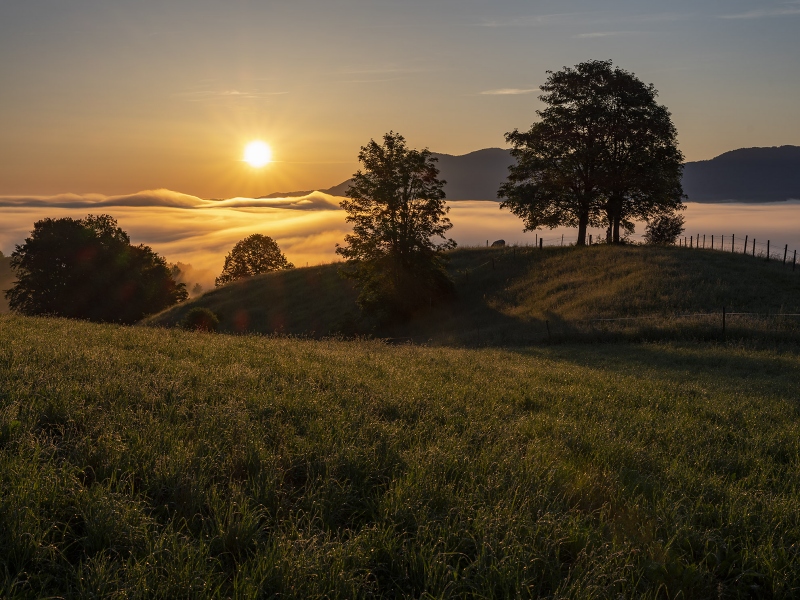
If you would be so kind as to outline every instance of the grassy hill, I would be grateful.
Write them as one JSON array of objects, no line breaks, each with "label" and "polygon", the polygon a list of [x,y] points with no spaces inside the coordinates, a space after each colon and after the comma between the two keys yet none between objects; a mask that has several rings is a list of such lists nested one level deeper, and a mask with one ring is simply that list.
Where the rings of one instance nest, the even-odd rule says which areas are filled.
[{"label": "grassy hill", "polygon": [[[800,589],[800,419],[800,358],[796,351],[754,350],[740,344],[701,343],[570,345],[493,349],[392,346],[375,341],[319,341],[93,325],[77,321],[0,316],[0,597],[440,598],[791,597]],[[642,285],[637,269],[692,260],[678,252],[595,249],[575,252],[587,271],[610,263],[622,275],[622,290]],[[587,299],[549,283],[518,310],[561,310],[566,315],[584,315]],[[517,281],[533,268],[551,282],[571,254],[556,251],[531,258]],[[583,288],[601,301],[593,311],[619,310],[618,301],[597,281]],[[657,310],[662,298],[646,287],[630,310]],[[487,253],[468,250],[454,257],[454,264],[477,265]]]},{"label": "grassy hill", "polygon": [[[759,258],[728,253],[672,247],[667,248],[595,246],[580,248],[463,248],[450,253],[450,271],[457,283],[458,299],[454,304],[428,311],[402,326],[381,329],[361,319],[355,303],[356,293],[350,282],[339,277],[334,264],[269,274],[231,284],[145,320],[146,325],[176,326],[191,307],[204,306],[219,314],[223,331],[296,334],[314,336],[362,333],[449,345],[524,344],[548,339],[618,335],[658,335],[663,332],[705,336],[720,330],[720,319],[675,318],[678,314],[703,312],[720,313],[724,305],[729,312],[800,313],[800,272]],[[653,319],[616,322],[585,322],[593,318],[658,317]],[[734,329],[752,329],[754,324],[743,317],[734,317],[728,325]],[[794,328],[790,322],[767,327]]]}]

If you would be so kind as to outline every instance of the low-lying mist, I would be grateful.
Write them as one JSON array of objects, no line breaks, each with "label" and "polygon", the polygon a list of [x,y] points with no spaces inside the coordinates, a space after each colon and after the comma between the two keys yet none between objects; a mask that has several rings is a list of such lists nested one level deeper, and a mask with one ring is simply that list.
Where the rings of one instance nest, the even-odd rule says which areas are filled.
[{"label": "low-lying mist", "polygon": [[[253,233],[262,233],[274,238],[296,267],[336,261],[335,247],[349,230],[343,211],[337,207],[341,198],[318,193],[297,198],[275,199],[236,198],[227,200],[206,200],[166,190],[159,190],[125,196],[65,195],[50,197],[0,197],[3,216],[0,226],[0,250],[8,256],[28,235],[35,221],[45,218],[83,217],[87,214],[111,214],[130,236],[133,244],[148,244],[171,263],[181,263],[182,277],[191,293],[196,283],[208,290],[221,270],[225,256],[236,242]],[[686,235],[747,236],[763,241],[770,239],[774,247],[800,248],[800,201],[765,204],[724,203],[716,204],[686,203]],[[566,245],[575,241],[576,229],[567,228],[523,233],[522,221],[492,201],[456,201],[450,203],[450,218],[454,226],[449,235],[461,245],[484,245],[503,238],[509,244],[532,244],[543,235],[546,244],[560,244],[562,235]],[[633,240],[640,239],[645,225],[639,224]],[[590,229],[594,240],[603,235],[601,229]]]}]

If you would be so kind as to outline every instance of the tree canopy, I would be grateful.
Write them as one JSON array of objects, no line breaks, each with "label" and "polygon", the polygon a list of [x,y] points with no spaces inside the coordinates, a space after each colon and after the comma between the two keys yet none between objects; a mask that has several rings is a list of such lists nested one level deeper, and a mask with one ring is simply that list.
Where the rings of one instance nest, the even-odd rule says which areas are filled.
[{"label": "tree canopy", "polygon": [[588,61],[557,72],[548,71],[549,77],[541,89],[544,93],[540,98],[547,106],[536,114],[542,119],[525,132],[516,130],[505,134],[517,162],[509,168],[508,181],[501,186],[497,196],[504,199],[501,205],[524,219],[526,231],[543,227],[578,226],[578,245],[585,245],[587,226],[606,226],[608,242],[620,242],[620,229],[632,229],[634,219],[647,220],[683,209],[681,180],[683,156],[677,146],[677,133],[668,110],[656,102],[657,92],[652,85],[646,85],[633,74],[612,65],[611,61]]},{"label": "tree canopy", "polygon": [[445,202],[444,181],[439,179],[435,159],[428,150],[409,149],[402,134],[391,132],[384,135],[382,145],[372,140],[358,153],[362,168],[355,173],[345,201],[340,204],[347,213],[346,221],[354,226],[352,233],[345,236],[345,246],[337,246],[336,252],[348,261],[344,273],[357,281],[361,289],[359,304],[365,311],[377,313],[384,317],[405,316],[422,306],[449,296],[453,290],[452,282],[445,272],[442,251],[455,247],[455,242],[444,235],[452,226],[446,215],[450,211]]},{"label": "tree canopy", "polygon": [[30,236],[11,254],[11,265],[17,277],[15,284],[6,294],[11,309],[30,315],[51,315],[105,322],[131,323],[186,299],[187,295],[184,285],[174,281],[164,259],[144,245],[132,246],[128,236],[111,216],[88,216],[84,219],[46,219],[36,222]]},{"label": "tree canopy", "polygon": [[231,251],[226,257],[221,275],[215,279],[215,285],[220,286],[235,280],[273,271],[295,268],[293,264],[287,260],[277,244],[271,237],[260,234],[253,234],[237,242]]}]

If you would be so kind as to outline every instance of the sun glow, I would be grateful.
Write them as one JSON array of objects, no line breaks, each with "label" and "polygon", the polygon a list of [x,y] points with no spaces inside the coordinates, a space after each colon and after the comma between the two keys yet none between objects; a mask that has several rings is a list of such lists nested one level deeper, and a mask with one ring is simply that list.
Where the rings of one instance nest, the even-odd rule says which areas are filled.
[{"label": "sun glow", "polygon": [[244,161],[253,167],[258,168],[262,167],[271,162],[272,155],[270,147],[262,141],[253,141],[246,146],[244,153]]}]

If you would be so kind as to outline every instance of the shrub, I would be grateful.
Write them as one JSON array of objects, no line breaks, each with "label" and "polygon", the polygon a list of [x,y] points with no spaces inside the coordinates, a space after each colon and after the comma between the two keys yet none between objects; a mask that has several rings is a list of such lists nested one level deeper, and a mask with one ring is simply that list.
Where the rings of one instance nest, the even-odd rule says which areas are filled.
[{"label": "shrub", "polygon": [[188,330],[199,331],[213,332],[217,331],[219,324],[219,318],[214,312],[206,308],[198,307],[194,307],[187,312],[180,324],[181,328]]},{"label": "shrub", "polygon": [[663,214],[657,216],[650,221],[646,228],[644,238],[646,243],[652,245],[673,245],[684,230],[684,216],[677,214]]}]

